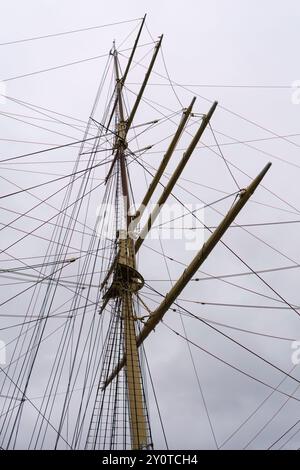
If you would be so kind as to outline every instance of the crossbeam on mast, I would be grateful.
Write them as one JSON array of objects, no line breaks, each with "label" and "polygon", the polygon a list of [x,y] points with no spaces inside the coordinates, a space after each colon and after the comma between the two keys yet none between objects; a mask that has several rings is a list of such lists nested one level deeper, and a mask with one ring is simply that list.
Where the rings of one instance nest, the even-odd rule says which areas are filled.
[{"label": "crossbeam on mast", "polygon": [[[137,35],[130,55],[125,69],[124,74],[121,80],[121,87],[123,88],[132,62],[141,34],[145,23],[146,17],[146,13],[143,18]],[[116,96],[113,106],[107,126],[108,129],[109,127],[112,119],[115,113],[115,111],[117,107],[118,102],[118,98]]]},{"label": "crossbeam on mast", "polygon": [[126,122],[127,127],[126,130],[128,131],[130,128],[137,110],[141,100],[149,79],[154,65],[159,51],[161,46],[163,35],[161,35],[158,42],[156,44],[154,50],[154,52],[147,70],[143,81],[140,89],[136,98],[136,100],[133,106],[130,114]]},{"label": "crossbeam on mast", "polygon": [[[131,127],[131,125],[139,105],[150,76],[154,65],[163,39],[163,35],[161,35],[159,41],[156,43],[153,55],[147,70],[139,92],[134,103],[131,111],[128,118],[124,121],[124,125],[122,131],[122,139],[125,141],[128,132]],[[122,92],[124,84],[124,77],[122,78],[118,78],[117,83],[117,99],[116,103],[120,103],[118,97]],[[115,155],[107,175],[105,179],[105,184],[110,177],[116,161],[117,159],[117,155]],[[129,72],[126,67],[125,76]],[[133,57],[133,54],[130,55]]]},{"label": "crossbeam on mast", "polygon": [[191,114],[194,103],[195,103],[196,97],[193,98],[190,104],[187,108],[183,110],[182,116],[176,131],[169,145],[167,150],[162,159],[156,173],[153,178],[147,191],[134,217],[139,219],[150,200],[159,182],[161,177],[171,158],[175,150],[183,131],[186,124]]},{"label": "crossbeam on mast", "polygon": [[141,231],[137,240],[136,239],[135,248],[136,252],[139,250],[143,242],[150,230],[154,222],[170,194],[183,171],[208,124],[216,108],[218,103],[215,101],[206,115],[204,115],[201,124],[189,145],[187,149],[184,153],[182,157],[164,190],[159,199],[158,202],[149,217],[148,220]]},{"label": "crossbeam on mast", "polygon": [[[161,303],[151,314],[148,320],[145,324],[137,339],[138,348],[162,319],[173,303],[212,251],[251,196],[257,188],[271,166],[270,161],[250,184],[246,189],[242,190],[237,201],[231,208],[218,226],[203,245],[187,268],[185,270]],[[105,388],[113,380],[126,363],[126,356],[124,355],[122,359],[108,378],[104,386]]]}]

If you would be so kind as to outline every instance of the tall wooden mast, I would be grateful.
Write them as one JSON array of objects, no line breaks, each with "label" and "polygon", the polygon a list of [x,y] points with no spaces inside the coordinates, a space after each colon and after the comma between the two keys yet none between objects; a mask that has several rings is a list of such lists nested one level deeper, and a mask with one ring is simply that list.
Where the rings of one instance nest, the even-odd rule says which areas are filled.
[{"label": "tall wooden mast", "polygon": [[128,122],[124,116],[122,89],[122,83],[120,80],[117,51],[113,50],[116,80],[117,94],[117,108],[118,114],[117,126],[116,157],[119,163],[121,180],[121,184],[124,207],[124,230],[119,230],[118,253],[116,262],[114,265],[113,280],[111,285],[105,295],[105,300],[114,297],[120,297],[122,319],[124,327],[123,331],[124,336],[123,341],[125,354],[127,358],[126,369],[126,377],[129,407],[130,426],[131,430],[132,449],[145,449],[150,446],[146,407],[142,384],[142,377],[136,338],[135,318],[133,302],[133,294],[142,287],[143,283],[142,276],[137,272],[136,267],[134,244],[133,240],[128,236],[128,229],[130,222],[128,211],[130,204],[128,186],[125,151],[127,147],[126,135],[129,129]]},{"label": "tall wooden mast", "polygon": [[[109,301],[114,300],[114,305],[118,305],[122,324],[121,328],[123,349],[123,354],[102,383],[103,393],[118,376],[119,372],[124,368],[125,373],[130,425],[131,443],[132,449],[146,449],[152,447],[150,428],[143,385],[143,380],[138,348],[159,323],[201,265],[209,255],[258,186],[269,168],[269,163],[246,189],[240,191],[239,197],[219,225],[199,251],[162,302],[149,316],[139,334],[136,327],[138,319],[134,307],[134,297],[144,285],[144,279],[137,269],[136,262],[136,254],[148,234],[155,219],[171,194],[217,107],[217,102],[213,103],[207,114],[203,116],[200,125],[165,187],[154,210],[135,241],[132,234],[136,229],[145,207],[149,202],[155,191],[166,167],[172,156],[192,111],[195,99],[193,98],[188,108],[184,109],[181,120],[166,152],[139,208],[134,215],[129,216],[130,199],[126,161],[127,143],[127,136],[146,87],[162,41],[160,37],[133,106],[127,117],[125,117],[123,97],[123,85],[129,69],[128,64],[124,74],[121,78],[117,51],[114,46],[112,53],[113,57],[116,82],[116,96],[110,121],[115,117],[115,148],[113,161],[106,177],[106,183],[115,174],[114,170],[116,166],[120,177],[121,191],[123,203],[122,222],[117,234],[117,252],[101,285],[103,303],[99,313],[102,313]],[[129,66],[132,61],[133,52],[129,59]],[[137,44],[136,40],[134,51]]]},{"label": "tall wooden mast", "polygon": [[[101,311],[103,311],[108,302],[112,299],[116,300],[119,307],[122,324],[122,336],[121,340],[127,360],[125,370],[132,449],[146,449],[152,447],[150,428],[146,406],[140,361],[137,344],[136,323],[137,319],[134,308],[133,295],[142,287],[144,282],[142,277],[136,268],[134,241],[129,233],[131,218],[128,212],[130,205],[130,196],[128,186],[128,179],[126,163],[127,135],[133,121],[158,53],[162,40],[161,36],[155,47],[153,55],[142,84],[129,116],[125,117],[123,97],[123,88],[125,79],[128,72],[128,65],[123,77],[120,77],[120,72],[118,60],[118,53],[114,46],[112,52],[113,57],[116,83],[116,98],[113,110],[116,124],[115,133],[115,149],[113,162],[107,176],[106,181],[114,174],[113,169],[117,166],[120,176],[122,203],[122,219],[117,235],[117,254],[101,286],[103,294],[103,305]],[[128,62],[132,62],[132,54]]]}]

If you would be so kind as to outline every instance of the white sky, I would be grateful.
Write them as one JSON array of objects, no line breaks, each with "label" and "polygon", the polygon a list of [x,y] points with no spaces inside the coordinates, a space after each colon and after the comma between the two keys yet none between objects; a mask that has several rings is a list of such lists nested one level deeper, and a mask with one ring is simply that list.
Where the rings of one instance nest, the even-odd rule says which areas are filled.
[{"label": "white sky", "polygon": [[[12,78],[32,72],[107,53],[115,38],[117,47],[132,30],[136,23],[128,23],[76,34],[17,44],[1,45],[10,41],[137,18],[147,13],[147,25],[154,38],[164,32],[163,51],[170,77],[185,88],[175,87],[179,97],[186,107],[195,92],[198,96],[195,112],[206,113],[212,100],[218,100],[219,105],[212,121],[213,129],[239,140],[273,139],[249,143],[256,148],[243,145],[222,146],[225,157],[253,178],[269,160],[273,165],[263,184],[279,197],[260,188],[253,199],[269,205],[268,207],[250,203],[238,219],[241,224],[271,221],[299,220],[299,106],[293,102],[291,85],[300,78],[298,55],[300,6],[298,1],[219,0],[153,1],[102,2],[96,1],[9,1],[1,6],[0,33],[0,80],[4,81],[7,95],[87,121],[105,62],[103,58],[19,79]],[[146,348],[161,406],[170,448],[215,448],[191,364],[186,345],[167,331],[158,328],[152,339],[148,340]],[[196,350],[192,350],[219,445],[225,440],[271,391],[229,370]],[[224,239],[254,270],[299,264],[299,224],[254,228],[248,230],[273,246],[277,252],[238,229],[227,234]],[[193,311],[213,320],[289,338],[300,338],[298,318],[295,312],[287,310],[226,308],[189,306]],[[283,377],[257,360],[193,320],[186,320],[193,340],[276,387]],[[26,125],[1,115],[0,139],[36,141],[41,144],[28,144],[2,140],[0,144],[0,159],[36,150],[48,144],[60,144],[81,136],[81,132],[63,129],[69,138]],[[197,151],[184,176],[188,179],[231,193],[236,189],[223,161],[207,150]],[[214,281],[190,285],[182,294],[181,298],[223,303],[277,305],[277,303]],[[224,329],[230,335],[287,371],[292,367],[290,342],[275,340]],[[295,421],[299,413],[299,404],[291,400],[249,447],[266,448]],[[275,394],[227,446],[242,448],[277,410],[286,398]],[[1,175],[14,183],[2,180],[1,194],[13,191],[16,184],[24,187],[46,181],[53,176],[13,171],[27,166],[0,166]],[[298,269],[265,276],[266,280],[291,303],[299,306]],[[248,269],[219,245],[203,268],[205,272],[216,275],[240,272]],[[153,76],[146,96],[178,112],[180,105],[171,90],[163,86],[161,78]],[[166,269],[159,257],[150,257],[149,252],[139,261],[145,279],[167,279]],[[30,170],[55,174],[68,173],[73,166],[66,164],[53,164],[49,153],[46,165],[30,164]],[[196,193],[202,200],[209,202],[221,197],[222,193],[185,183],[185,188]],[[258,280],[248,276],[237,280],[243,286],[274,297],[274,293]],[[182,250],[177,242],[163,244],[168,253],[187,263],[195,253]],[[3,206],[22,212],[32,200],[3,200]],[[1,113],[29,113],[5,99],[0,105]],[[8,230],[2,234],[1,245],[3,250],[16,235]],[[143,194],[144,186],[133,169],[135,189],[139,197]],[[234,174],[241,187],[249,183],[249,178],[233,168]],[[164,443],[155,418],[154,433],[158,448]],[[212,211],[206,211],[204,220],[213,225],[219,219]],[[39,246],[30,241],[25,248],[31,255],[40,253]],[[71,160],[77,156],[68,150],[64,153],[55,153],[55,161],[65,157]],[[180,275],[182,268],[170,263],[171,279]],[[155,282],[153,287],[165,293],[169,287],[167,282]],[[180,321],[169,313],[166,319],[180,331]],[[167,74],[160,56],[154,71]],[[17,257],[24,256],[24,248],[17,246],[10,253]],[[146,116],[151,119],[151,111],[141,108],[139,123]],[[215,142],[208,131],[201,142],[211,145]],[[290,393],[297,384],[288,380],[283,390]],[[286,447],[297,448],[300,437],[296,435]],[[178,195],[188,203],[196,202],[178,189]],[[52,214],[49,208],[37,212],[41,218]],[[230,138],[217,134],[220,143],[233,142]],[[223,214],[228,208],[228,203],[218,206]],[[152,164],[156,166],[160,157],[154,154]],[[139,82],[144,71],[136,67]],[[1,223],[7,223],[7,215],[3,211]],[[4,288],[0,298],[6,299],[8,293]],[[17,304],[8,312],[15,312],[21,305]],[[89,219],[91,223],[95,215],[94,207]],[[153,242],[153,247],[159,250],[159,242]],[[149,43],[149,36],[145,35],[143,41]],[[171,125],[167,132],[175,131]]]}]

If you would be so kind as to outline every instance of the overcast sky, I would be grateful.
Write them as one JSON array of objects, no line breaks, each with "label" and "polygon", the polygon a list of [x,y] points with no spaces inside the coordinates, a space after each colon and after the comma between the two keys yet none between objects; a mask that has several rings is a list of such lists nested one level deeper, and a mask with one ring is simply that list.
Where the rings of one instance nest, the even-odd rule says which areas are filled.
[{"label": "overcast sky", "polygon": [[[143,33],[135,67],[128,79],[128,99],[130,104],[145,71],[141,66],[149,62],[152,45],[147,44],[164,33],[163,45],[145,96],[154,106],[142,102],[136,124],[177,112],[176,116],[139,140],[140,147],[156,144],[143,158],[146,163],[156,168],[169,141],[158,142],[175,131],[182,108],[189,104],[193,96],[197,96],[191,134],[197,127],[201,114],[206,113],[215,99],[219,103],[211,124],[224,156],[232,166],[230,173],[208,128],[185,171],[175,194],[186,204],[211,203],[224,196],[246,186],[270,160],[272,165],[260,188],[237,219],[238,224],[294,221],[288,224],[229,229],[223,240],[245,263],[220,244],[201,268],[198,277],[223,275],[298,265],[300,260],[299,243],[299,150],[300,142],[298,93],[292,86],[300,79],[298,54],[300,6],[298,1],[219,0],[153,1],[106,2],[92,1],[9,1],[2,5],[0,36],[1,79],[7,96],[84,121],[67,121],[80,126],[87,122],[113,40],[121,51],[120,61],[123,68],[139,24],[135,21],[78,33],[13,44],[3,44],[28,38],[140,18],[147,12],[147,30]],[[160,324],[146,342],[145,346],[170,448],[216,448],[203,403],[204,396],[218,447],[245,421],[272,391],[223,364],[192,346],[191,351],[203,394],[201,395],[187,344],[164,326]],[[228,279],[244,289],[213,279],[190,283],[181,295],[181,299],[230,305],[202,305],[181,301],[184,307],[201,317],[247,330],[283,337],[288,340],[269,338],[218,326],[220,330],[286,371],[291,371],[291,339],[300,339],[299,316],[287,304],[300,305],[298,268],[261,274],[271,288],[254,274]],[[47,118],[8,99],[1,99],[0,160],[82,138],[84,129],[30,118]],[[275,392],[224,448],[243,448],[271,417],[275,417],[248,447],[266,449],[299,418],[300,404],[291,398],[280,411],[287,397]],[[284,375],[194,319],[183,317],[187,335],[193,342],[276,388]],[[71,172],[77,155],[76,150],[70,148],[27,159],[29,163],[0,164],[1,195]],[[139,257],[139,268],[147,282],[160,292],[166,293],[175,279],[182,273],[183,265],[169,260],[167,264],[152,248],[187,265],[197,251],[188,249],[184,240],[148,240]],[[10,257],[43,256],[48,245],[42,239],[27,237],[23,244],[17,240],[23,235],[16,230],[5,228],[0,236],[2,269],[19,264]],[[22,197],[3,198],[0,222],[5,225],[38,202],[27,193]],[[203,211],[206,225],[216,225],[234,201],[233,197]],[[29,396],[40,396],[39,377],[47,378],[47,364],[51,362],[51,347],[45,347],[41,361],[45,368],[35,373]],[[158,449],[164,445],[152,394],[149,387],[150,411],[153,421],[154,444]],[[144,174],[137,165],[132,165],[131,174],[137,201],[145,191]],[[90,199],[88,214],[79,219],[94,227],[97,206],[103,195],[103,189]],[[63,198],[60,194],[52,200],[53,207],[41,206],[32,215],[43,220],[52,216]],[[19,314],[24,307],[20,298],[0,307],[3,314]],[[165,318],[165,322],[183,335],[183,326],[178,313],[170,311]],[[10,280],[2,277],[1,302],[21,289],[19,285],[5,286]],[[23,218],[13,225],[20,230],[30,231],[38,225],[36,221]],[[280,389],[293,394],[298,383],[287,378]],[[101,119],[107,97],[103,93],[95,117]],[[299,448],[300,434],[296,434],[284,448]],[[35,233],[49,239],[53,227],[47,225]],[[37,417],[29,405],[24,430]],[[17,335],[16,330],[12,329],[2,334],[2,340],[10,341]],[[88,58],[92,60],[44,72],[40,71]],[[34,193],[37,197],[48,196],[54,189],[47,187]],[[178,148],[184,148],[190,142],[191,135],[185,134]],[[108,167],[100,167],[94,178],[103,178]],[[296,426],[276,447],[281,447],[297,430]],[[182,154],[179,150],[170,165],[170,172]],[[2,319],[4,327],[13,324],[17,318]],[[171,89],[167,75],[178,85]],[[25,446],[26,439],[20,436],[19,447]],[[57,305],[67,299],[60,293]],[[292,374],[300,378],[297,367]],[[13,350],[7,349],[8,359]],[[163,182],[168,179],[168,169]]]}]

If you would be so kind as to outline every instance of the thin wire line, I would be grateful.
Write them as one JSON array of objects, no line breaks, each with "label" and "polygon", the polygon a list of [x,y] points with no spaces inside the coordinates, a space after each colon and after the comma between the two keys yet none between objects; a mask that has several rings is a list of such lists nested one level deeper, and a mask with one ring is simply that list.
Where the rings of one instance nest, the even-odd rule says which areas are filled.
[{"label": "thin wire line", "polygon": [[209,127],[211,131],[215,142],[218,148],[220,155],[222,158],[230,174],[238,189],[239,190],[241,189],[235,177],[228,164],[227,160],[226,160],[222,151],[222,149],[221,149],[215,134],[210,122],[209,123]]},{"label": "thin wire line", "polygon": [[87,31],[98,29],[121,24],[133,22],[141,20],[141,18],[134,18],[136,19],[127,20],[116,22],[100,25],[83,28],[72,30],[61,32],[38,36],[16,40],[0,43],[0,46],[10,45],[32,41],[39,40],[47,38],[60,36]]},{"label": "thin wire line", "polygon": [[[300,399],[289,394],[283,391],[277,389],[271,385],[255,377],[241,369],[228,362],[216,355],[207,350],[189,339],[188,340],[192,345],[201,350],[210,356],[227,365],[231,368],[238,372],[267,387],[272,389],[277,392],[281,394],[291,398],[299,402],[300,402]],[[162,324],[172,331],[178,336],[185,340],[185,337],[165,323],[166,322],[162,321]]]},{"label": "thin wire line", "polygon": [[[7,79],[2,79],[2,82],[7,82],[20,79],[51,71],[56,70],[75,65],[95,60],[101,58],[108,57],[110,53],[104,53],[106,54],[95,55],[97,56],[90,57],[59,65],[31,72],[24,74],[6,78]],[[146,43],[144,44],[139,45],[136,47],[144,47],[149,45],[153,43]],[[131,48],[127,48],[122,50],[122,52],[125,51],[131,50]],[[6,96],[1,94],[0,94],[0,96]]]}]

